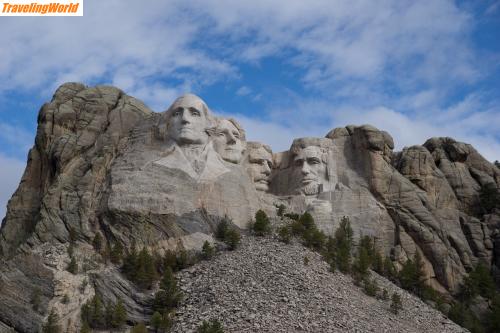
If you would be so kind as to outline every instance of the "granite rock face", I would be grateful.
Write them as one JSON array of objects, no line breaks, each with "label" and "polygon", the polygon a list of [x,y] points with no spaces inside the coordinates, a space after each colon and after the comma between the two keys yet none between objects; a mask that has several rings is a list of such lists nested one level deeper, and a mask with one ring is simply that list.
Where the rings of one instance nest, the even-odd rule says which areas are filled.
[{"label": "granite rock face", "polygon": [[[284,204],[290,212],[310,212],[323,232],[333,234],[344,216],[349,217],[357,239],[361,235],[373,235],[378,249],[400,266],[417,252],[423,256],[428,284],[441,291],[454,293],[469,270],[481,261],[495,272],[500,272],[500,218],[498,209],[486,211],[481,203],[479,193],[486,186],[500,188],[500,169],[485,160],[472,146],[446,138],[431,138],[421,146],[413,146],[394,153],[394,141],[388,133],[367,125],[332,129],[324,138],[298,138],[293,141],[289,151],[273,153],[267,144],[246,141],[245,131],[234,119],[216,118],[200,97],[188,94],[177,99],[165,112],[154,113],[141,102],[113,87],[104,86],[88,87],[75,83],[66,83],[57,90],[52,100],[40,109],[35,146],[30,150],[27,166],[19,187],[10,201],[0,232],[0,287],[9,286],[9,292],[0,292],[0,322],[22,332],[36,332],[49,307],[57,309],[68,331],[77,330],[79,307],[97,291],[107,300],[124,299],[130,318],[138,322],[146,318],[151,295],[140,293],[113,267],[92,263],[98,255],[90,244],[98,233],[109,246],[120,242],[125,249],[134,244],[161,252],[178,247],[199,249],[205,240],[210,240],[218,222],[227,215],[238,228],[245,229],[257,210],[262,209],[271,216],[276,216],[275,204]],[[70,259],[67,252],[71,239],[80,264],[89,269],[74,276],[64,270]],[[63,295],[61,290],[74,296],[68,306],[60,305]],[[32,298],[38,294],[40,309],[33,309]],[[15,314],[20,312],[26,313],[26,321]]]}]

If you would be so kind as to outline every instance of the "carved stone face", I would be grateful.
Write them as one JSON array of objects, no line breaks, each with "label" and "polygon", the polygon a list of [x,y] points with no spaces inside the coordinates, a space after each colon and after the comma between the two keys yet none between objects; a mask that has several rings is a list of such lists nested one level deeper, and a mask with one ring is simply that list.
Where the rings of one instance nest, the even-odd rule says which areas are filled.
[{"label": "carved stone face", "polygon": [[214,138],[213,140],[215,149],[223,159],[229,162],[234,163],[239,163],[242,157],[243,152],[245,147],[241,137],[241,134],[237,127],[231,122],[223,118],[218,124],[217,128],[215,131]]},{"label": "carved stone face", "polygon": [[322,186],[328,182],[328,177],[327,166],[322,157],[323,153],[320,147],[314,146],[309,146],[300,150],[295,156],[293,160],[293,178],[295,181],[295,190],[306,195],[313,195],[318,194],[321,190]]},{"label": "carved stone face", "polygon": [[208,135],[206,132],[207,127],[209,127],[209,122],[206,113],[207,108],[204,102],[196,96],[192,95],[186,95],[177,99],[169,109],[171,113],[168,123],[168,128],[169,136],[180,145],[189,144],[205,144],[208,140]]},{"label": "carved stone face", "polygon": [[256,190],[261,191],[267,191],[269,188],[269,177],[271,172],[272,162],[272,154],[263,147],[262,146],[258,148],[249,149],[248,154],[248,161],[247,170],[255,186]]}]

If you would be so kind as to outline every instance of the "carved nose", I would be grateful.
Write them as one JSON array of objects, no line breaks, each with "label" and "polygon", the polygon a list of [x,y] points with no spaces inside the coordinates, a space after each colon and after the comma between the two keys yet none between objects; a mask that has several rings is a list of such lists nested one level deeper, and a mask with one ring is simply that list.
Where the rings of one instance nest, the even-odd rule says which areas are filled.
[{"label": "carved nose", "polygon": [[267,162],[265,162],[264,165],[264,173],[265,175],[269,175],[271,170]]},{"label": "carved nose", "polygon": [[306,175],[310,173],[310,168],[309,166],[305,161],[302,166],[302,169],[301,170],[304,175]]},{"label": "carved nose", "polygon": [[227,140],[227,144],[231,144],[232,145],[236,143],[236,140],[234,136],[230,133],[226,136]]}]

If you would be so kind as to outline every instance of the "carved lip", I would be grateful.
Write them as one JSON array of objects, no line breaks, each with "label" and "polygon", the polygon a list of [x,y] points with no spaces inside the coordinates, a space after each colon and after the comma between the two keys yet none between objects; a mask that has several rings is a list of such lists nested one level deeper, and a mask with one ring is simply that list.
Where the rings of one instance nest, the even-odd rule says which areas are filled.
[{"label": "carved lip", "polygon": [[315,178],[306,178],[304,179],[303,180],[302,178],[301,183],[307,185],[315,182],[318,180]]}]

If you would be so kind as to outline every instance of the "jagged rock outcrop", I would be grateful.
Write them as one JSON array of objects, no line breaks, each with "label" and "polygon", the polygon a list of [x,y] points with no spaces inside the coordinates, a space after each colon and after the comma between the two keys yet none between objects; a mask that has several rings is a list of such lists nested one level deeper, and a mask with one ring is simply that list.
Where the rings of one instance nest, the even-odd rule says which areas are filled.
[{"label": "jagged rock outcrop", "polygon": [[[500,170],[480,156],[472,147],[449,138],[431,138],[421,146],[413,146],[394,153],[394,141],[388,133],[367,125],[332,129],[324,138],[299,138],[294,140],[289,151],[275,153],[265,144],[246,141],[245,130],[233,119],[216,118],[200,98],[190,94],[180,97],[163,113],[152,112],[141,102],[113,87],[103,86],[91,87],[69,82],[58,88],[51,102],[41,107],[34,147],[30,151],[26,169],[18,189],[10,201],[0,232],[0,287],[9,286],[9,292],[0,292],[0,322],[13,327],[20,332],[36,332],[49,307],[56,309],[69,331],[79,328],[79,307],[97,291],[107,300],[123,299],[131,321],[147,320],[151,297],[135,289],[115,267],[107,267],[91,246],[93,237],[100,235],[108,246],[119,243],[126,249],[132,245],[145,246],[158,252],[179,247],[198,249],[205,240],[211,240],[216,226],[225,215],[238,227],[244,230],[258,209],[262,209],[272,216],[276,214],[274,204],[284,204],[288,211],[312,213],[320,229],[329,234],[333,233],[344,216],[349,217],[357,239],[361,235],[372,235],[380,252],[390,256],[398,267],[417,252],[423,255],[428,284],[443,292],[456,292],[463,278],[475,264],[481,261],[500,274],[500,217],[498,209],[485,210],[480,201],[480,190],[486,186],[500,188]],[[69,244],[79,264],[87,269],[76,275],[64,271],[70,260],[68,253]],[[62,306],[61,301],[66,292],[72,295],[70,304]],[[33,309],[32,298],[37,293],[39,309]],[[26,314],[26,321],[18,316],[19,311]]]}]

